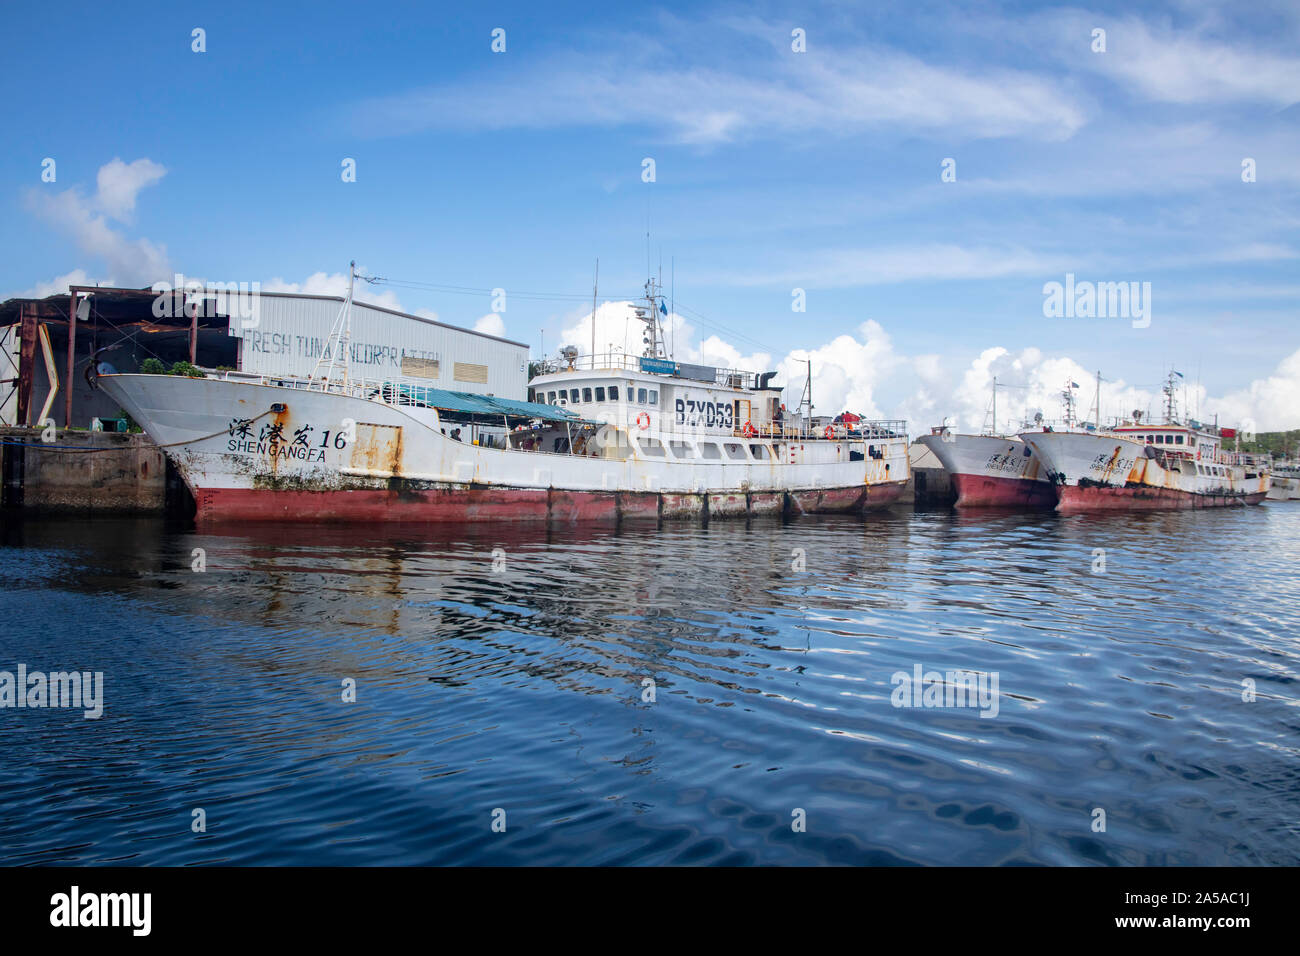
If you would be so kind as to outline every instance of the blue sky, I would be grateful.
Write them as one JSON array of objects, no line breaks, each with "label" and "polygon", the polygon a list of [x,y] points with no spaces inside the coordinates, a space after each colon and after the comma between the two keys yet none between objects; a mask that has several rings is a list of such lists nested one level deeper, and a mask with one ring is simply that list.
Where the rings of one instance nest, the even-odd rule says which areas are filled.
[{"label": "blue sky", "polygon": [[[1148,404],[1171,363],[1204,388],[1192,405],[1265,428],[1300,425],[1300,7],[1270,3],[1087,4],[638,5],[595,12],[589,4],[367,5],[62,5],[5,12],[25,65],[0,77],[11,146],[0,155],[0,210],[6,221],[0,296],[66,288],[68,276],[142,286],[177,272],[219,281],[261,281],[264,288],[335,288],[351,257],[374,276],[508,292],[506,312],[491,316],[488,295],[459,295],[408,286],[374,287],[360,294],[537,345],[588,341],[593,262],[600,257],[602,299],[635,294],[645,277],[647,221],[653,266],[675,274],[681,357],[780,365],[792,379],[796,359],[812,353],[822,403],[911,418],[917,431],[948,416],[978,428],[992,375],[1025,386],[1022,405],[1055,414],[1060,383],[1102,370],[1106,412]],[[1135,329],[1126,318],[1046,318],[1043,285],[1069,273],[1081,280],[1151,282],[1151,325]],[[598,312],[599,339],[620,340],[624,313],[615,305]],[[509,297],[510,290],[572,294],[569,300]],[[356,183],[340,180],[343,158],[356,159]],[[792,289],[805,289],[807,312],[791,312]],[[193,28],[206,30],[206,53],[191,51]],[[491,30],[506,30],[506,52],[493,54]],[[40,180],[45,157],[57,161],[55,183]],[[642,182],[643,158],[654,158],[656,182]],[[956,181],[940,181],[944,159],[955,159]],[[1245,158],[1255,160],[1256,182],[1242,182]],[[805,31],[806,52],[792,50],[792,30]],[[1093,50],[1095,28],[1105,29],[1106,51]]]}]

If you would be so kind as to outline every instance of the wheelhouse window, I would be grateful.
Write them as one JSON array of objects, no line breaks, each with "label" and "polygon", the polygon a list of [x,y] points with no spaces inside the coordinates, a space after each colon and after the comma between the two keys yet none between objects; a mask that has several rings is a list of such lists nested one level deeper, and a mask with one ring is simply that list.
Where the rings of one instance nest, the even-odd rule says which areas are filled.
[{"label": "wheelhouse window", "polygon": [[652,388],[649,392],[649,404],[653,406],[653,405],[657,405],[658,395],[658,391]]},{"label": "wheelhouse window", "polygon": [[638,388],[637,393],[637,404],[647,404],[647,389],[643,388]]},{"label": "wheelhouse window", "polygon": [[747,458],[743,447],[740,443],[729,442],[723,445],[728,458],[734,460],[746,460]]},{"label": "wheelhouse window", "polygon": [[1184,444],[1184,435],[1176,435],[1175,438],[1175,444]]},{"label": "wheelhouse window", "polygon": [[575,388],[569,391],[569,399],[571,403],[579,403],[579,389]]},{"label": "wheelhouse window", "polygon": [[751,453],[756,460],[764,461],[769,458],[767,446],[760,444],[750,444],[749,447]]},{"label": "wheelhouse window", "polygon": [[609,400],[615,402],[619,400],[619,386],[613,385],[608,387]]},{"label": "wheelhouse window", "polygon": [[604,387],[595,387],[595,400],[598,402],[606,402],[606,391]]},{"label": "wheelhouse window", "polygon": [[554,391],[550,391],[548,394],[548,403],[553,405],[557,404],[557,393]]},{"label": "wheelhouse window", "polygon": [[589,387],[582,389],[583,402],[590,403],[592,400],[592,389]]}]

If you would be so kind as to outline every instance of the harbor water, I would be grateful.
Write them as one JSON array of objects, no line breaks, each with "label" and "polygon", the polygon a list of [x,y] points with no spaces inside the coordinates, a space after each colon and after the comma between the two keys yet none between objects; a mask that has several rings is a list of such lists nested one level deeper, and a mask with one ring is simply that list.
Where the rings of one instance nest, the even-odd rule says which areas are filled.
[{"label": "harbor water", "polygon": [[[497,864],[1247,865],[1300,863],[1300,503],[1206,511],[1099,515],[892,510],[879,514],[611,527],[249,525],[195,529],[154,520],[6,518],[0,540],[0,671],[102,673],[102,714],[88,718],[84,707],[0,707],[0,860],[7,864]],[[986,694],[965,701],[908,691],[908,678],[976,674]]]}]

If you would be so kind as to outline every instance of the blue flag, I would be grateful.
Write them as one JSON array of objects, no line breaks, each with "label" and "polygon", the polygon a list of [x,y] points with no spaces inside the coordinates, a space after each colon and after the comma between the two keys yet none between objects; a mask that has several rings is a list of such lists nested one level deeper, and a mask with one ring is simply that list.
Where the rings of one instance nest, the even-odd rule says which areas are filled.
[{"label": "blue flag", "polygon": [[659,304],[659,309],[662,314],[667,315],[667,310],[662,300]]}]

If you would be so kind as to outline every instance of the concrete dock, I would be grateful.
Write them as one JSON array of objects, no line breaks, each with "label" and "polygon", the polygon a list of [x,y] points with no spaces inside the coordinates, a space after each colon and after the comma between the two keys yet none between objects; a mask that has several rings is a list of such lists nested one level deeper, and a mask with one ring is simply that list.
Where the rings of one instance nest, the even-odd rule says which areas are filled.
[{"label": "concrete dock", "polygon": [[61,429],[44,432],[40,428],[0,426],[0,474],[3,478],[0,502],[4,507],[45,512],[119,514],[163,514],[168,505],[168,466],[164,455],[146,435]]}]

